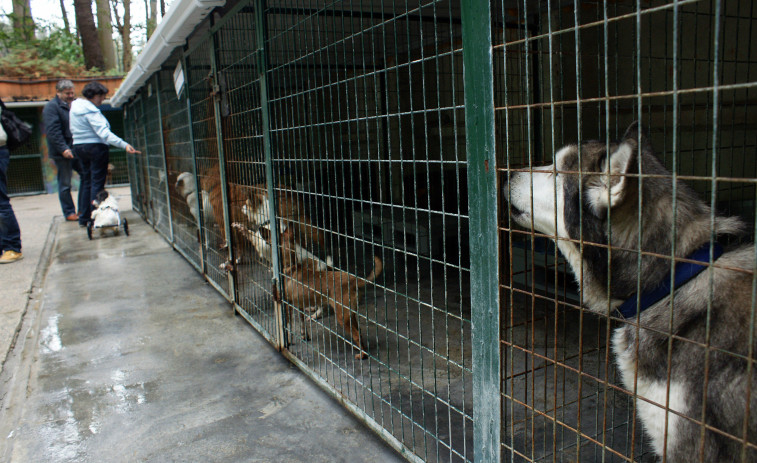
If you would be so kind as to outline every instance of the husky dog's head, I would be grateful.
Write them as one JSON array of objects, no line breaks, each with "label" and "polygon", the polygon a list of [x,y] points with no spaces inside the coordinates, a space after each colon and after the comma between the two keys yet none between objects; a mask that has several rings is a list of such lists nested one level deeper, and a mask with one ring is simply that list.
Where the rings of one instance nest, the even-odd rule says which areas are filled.
[{"label": "husky dog's head", "polygon": [[[672,177],[655,155],[646,136],[639,131],[637,123],[633,123],[620,141],[610,143],[591,141],[579,145],[566,145],[555,154],[553,165],[511,171],[504,193],[513,219],[520,226],[545,234],[553,239],[571,266],[583,289],[584,301],[592,309],[603,312],[608,310],[608,278],[610,286],[609,298],[612,308],[637,291],[640,282],[642,292],[655,287],[670,269],[670,260],[650,255],[685,257],[710,240],[710,208],[685,184],[677,181],[675,208]],[[715,217],[715,234],[739,233],[742,225],[737,218]],[[643,252],[639,272],[639,243]]]}]

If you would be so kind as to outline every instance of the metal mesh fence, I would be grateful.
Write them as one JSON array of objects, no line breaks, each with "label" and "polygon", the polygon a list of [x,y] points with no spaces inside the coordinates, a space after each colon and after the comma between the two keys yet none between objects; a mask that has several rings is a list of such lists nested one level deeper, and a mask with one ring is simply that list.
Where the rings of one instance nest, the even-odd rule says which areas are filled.
[{"label": "metal mesh fence", "polygon": [[[110,163],[108,176],[106,180],[106,186],[110,186],[125,185],[129,183],[129,176],[127,154],[124,150],[111,146],[109,156],[109,163]],[[119,136],[127,134],[124,120],[123,111],[118,110],[106,110],[102,113],[107,119],[111,126],[111,131]]]},{"label": "metal mesh fence", "polygon": [[186,56],[187,69],[188,95],[190,102],[190,116],[197,175],[198,200],[200,213],[202,217],[202,231],[204,242],[203,255],[206,273],[211,281],[230,298],[234,296],[226,270],[232,265],[231,258],[232,247],[227,239],[227,230],[231,226],[226,220],[226,181],[224,166],[219,161],[219,130],[220,122],[216,116],[216,98],[220,93],[221,83],[215,76],[215,50],[212,39],[202,42]]},{"label": "metal mesh fence", "polygon": [[[471,458],[472,414],[470,363],[469,281],[467,255],[467,206],[462,98],[459,12],[448,2],[408,5],[394,11],[382,4],[360,7],[342,1],[325,7],[284,2],[267,10],[271,137],[277,197],[296,203],[305,213],[289,222],[296,243],[306,243],[308,252],[333,261],[333,270],[319,271],[305,267],[283,272],[284,303],[291,316],[287,329],[290,353],[425,461],[459,461]],[[362,342],[368,360],[356,359]],[[358,291],[377,271],[380,265],[384,271]],[[323,319],[311,310],[323,305]],[[312,222],[318,235],[310,235]]]},{"label": "metal mesh fence", "polygon": [[158,89],[161,106],[161,125],[163,145],[166,162],[166,174],[169,196],[174,246],[197,268],[202,268],[202,245],[200,232],[198,191],[189,117],[189,110],[186,90],[182,90],[178,96],[173,85],[173,70],[167,69],[160,73],[160,85]]},{"label": "metal mesh fence", "polygon": [[[754,379],[754,247],[754,238],[757,59],[756,13],[750,2],[525,2],[239,2],[208,20],[127,105],[126,126],[134,145],[146,154],[128,157],[135,207],[234,303],[234,309],[308,374],[413,461],[753,461],[757,447],[757,425],[751,415]],[[622,315],[620,311],[642,309],[648,291],[662,286],[663,296],[640,315]],[[171,77],[180,62],[187,82],[178,95]],[[675,275],[692,273],[694,280],[680,283]]]},{"label": "metal mesh fence", "polygon": [[147,203],[147,208],[144,212],[148,221],[164,236],[171,239],[171,221],[169,216],[168,183],[166,168],[166,160],[164,152],[163,125],[161,118],[160,92],[158,90],[161,86],[160,75],[156,74],[148,83],[143,100],[143,116],[145,144],[145,150],[144,155],[147,163],[146,167],[150,193]]},{"label": "metal mesh fence", "polygon": [[40,120],[41,114],[38,108],[12,108],[13,112],[22,120],[32,125],[32,134],[25,144],[10,151],[10,161],[7,174],[7,191],[9,195],[37,194],[45,192],[44,176],[42,166],[43,156],[40,144],[41,140]]},{"label": "metal mesh fence", "polygon": [[[107,179],[106,186],[114,186],[127,185],[129,181],[128,158],[125,150],[115,149],[111,148],[109,156],[110,163],[113,167]],[[122,131],[114,132],[120,134],[126,134],[125,129]]]},{"label": "metal mesh fence", "polygon": [[[276,219],[263,209],[270,207],[266,177],[266,158],[263,130],[263,113],[269,111],[262,106],[261,92],[264,52],[259,40],[255,6],[249,5],[224,23],[215,35],[218,61],[217,74],[221,93],[219,103],[222,113],[223,147],[226,164],[225,173],[228,187],[229,217],[232,227],[231,241],[235,251],[236,263],[233,274],[240,312],[271,340],[275,340],[281,321],[274,306],[273,290],[274,272],[272,264],[275,257],[271,244]],[[279,171],[274,174],[275,181],[282,181]]]},{"label": "metal mesh fence", "polygon": [[131,178],[132,188],[132,203],[135,210],[139,211],[142,215],[147,217],[150,207],[149,203],[150,199],[150,188],[149,167],[147,157],[147,145],[144,122],[145,112],[143,102],[143,98],[140,96],[134,100],[125,113],[126,125],[129,129],[130,136],[129,141],[136,150],[140,151],[140,154],[133,155],[130,157],[133,169]]},{"label": "metal mesh fence", "polygon": [[[132,202],[132,207],[137,211],[142,212],[138,199],[140,194],[140,178],[138,175],[138,160],[136,155],[126,155],[126,159],[129,178],[129,183]],[[138,139],[137,135],[135,115],[135,99],[131,103],[123,108],[124,126],[125,139],[132,141],[133,146],[137,147],[137,143]]]},{"label": "metal mesh fence", "polygon": [[[754,238],[754,134],[747,129],[754,113],[755,73],[754,5],[749,2],[584,3],[569,7],[548,2],[525,2],[516,8],[499,5],[499,19],[519,25],[500,32],[493,44],[503,72],[494,73],[504,100],[497,102],[498,140],[508,140],[500,149],[501,180],[511,204],[502,203],[501,244],[507,249],[502,281],[503,434],[502,452],[517,461],[749,461],[754,458],[753,418],[749,417],[753,336],[748,328],[733,325],[727,314],[735,302],[717,296],[723,285],[738,287],[745,300],[738,317],[754,321],[752,250],[740,264],[733,263],[735,246]],[[704,253],[705,266],[741,269],[716,271],[711,281],[705,272],[690,283],[678,279],[685,271],[680,262],[711,243],[721,242],[731,254]],[[747,237],[730,237],[720,217],[738,215],[746,222]],[[640,315],[621,315],[621,302],[638,295]],[[721,406],[732,399],[741,404],[741,411],[723,421]],[[726,398],[718,387],[728,381],[740,382],[736,398]],[[649,294],[657,286],[676,280],[655,306]],[[723,342],[716,331],[729,329],[741,342]],[[633,155],[624,169],[615,154],[627,149]],[[640,121],[641,130],[623,134],[634,119]]]}]

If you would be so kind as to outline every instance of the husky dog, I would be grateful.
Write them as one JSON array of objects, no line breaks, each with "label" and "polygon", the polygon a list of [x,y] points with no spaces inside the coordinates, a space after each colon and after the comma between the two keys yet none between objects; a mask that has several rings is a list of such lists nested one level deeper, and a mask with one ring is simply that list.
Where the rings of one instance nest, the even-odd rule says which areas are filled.
[{"label": "husky dog", "polygon": [[[719,244],[710,247],[711,236],[737,235],[745,228],[738,218],[713,216],[709,207],[687,186],[677,181],[674,191],[671,175],[654,154],[650,144],[634,122],[619,143],[589,142],[578,145],[567,145],[554,154],[555,164],[511,173],[504,191],[515,223],[550,236],[569,263],[580,285],[586,307],[605,316],[618,312],[628,319],[615,330],[612,343],[623,385],[636,396],[638,415],[657,455],[669,462],[712,462],[757,461],[757,395],[756,336],[749,336],[753,322],[752,282],[755,269],[753,244],[724,252]],[[660,256],[676,257],[675,272],[671,278],[671,261]]]}]

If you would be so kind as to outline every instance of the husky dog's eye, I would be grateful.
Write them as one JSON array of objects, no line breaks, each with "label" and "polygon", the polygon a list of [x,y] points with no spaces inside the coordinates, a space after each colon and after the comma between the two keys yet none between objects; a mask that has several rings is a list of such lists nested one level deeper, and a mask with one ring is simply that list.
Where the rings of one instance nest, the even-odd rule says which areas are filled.
[{"label": "husky dog's eye", "polygon": [[607,151],[606,151],[598,158],[597,162],[596,167],[600,172],[605,172],[610,169],[609,168],[608,163],[608,158]]}]

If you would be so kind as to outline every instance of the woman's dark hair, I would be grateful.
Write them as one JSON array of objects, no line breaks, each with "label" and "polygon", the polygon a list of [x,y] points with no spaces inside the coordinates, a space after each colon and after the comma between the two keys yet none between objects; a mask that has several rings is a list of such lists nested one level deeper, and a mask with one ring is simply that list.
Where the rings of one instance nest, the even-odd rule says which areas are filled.
[{"label": "woman's dark hair", "polygon": [[93,81],[86,84],[82,92],[82,94],[85,98],[90,99],[97,95],[106,95],[109,91],[107,87],[97,81]]}]

